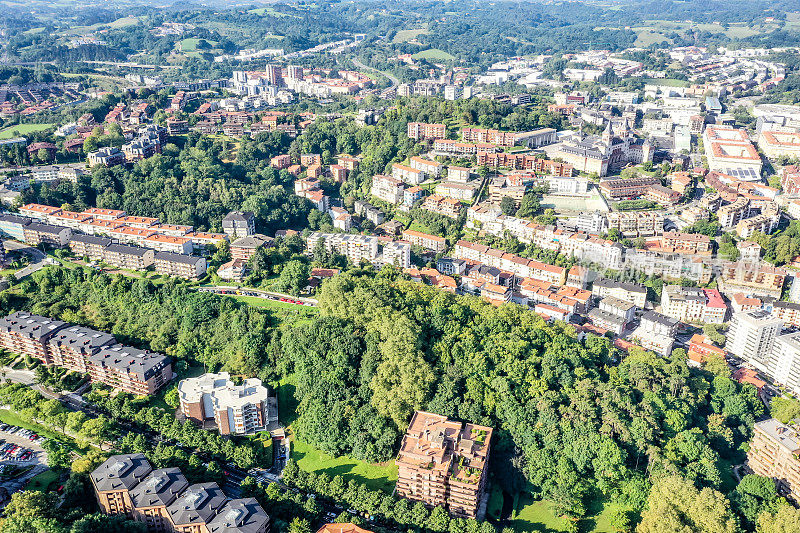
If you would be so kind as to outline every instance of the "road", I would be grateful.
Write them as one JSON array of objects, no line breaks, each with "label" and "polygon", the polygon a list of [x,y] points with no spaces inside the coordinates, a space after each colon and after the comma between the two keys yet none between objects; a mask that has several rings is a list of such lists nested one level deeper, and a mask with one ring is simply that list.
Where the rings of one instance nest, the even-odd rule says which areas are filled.
[{"label": "road", "polygon": [[47,264],[46,261],[47,257],[45,253],[26,244],[10,240],[6,240],[3,244],[7,252],[14,251],[30,256],[33,262],[27,266],[14,273],[15,278],[19,280],[42,268]]},{"label": "road", "polygon": [[295,303],[298,305],[316,307],[318,302],[314,299],[308,298],[290,296],[285,294],[266,291],[244,287],[228,286],[216,286],[212,287],[197,287],[198,292],[206,292],[221,295],[235,295],[248,296],[276,301],[285,301],[289,303]]},{"label": "road", "polygon": [[364,69],[373,71],[378,73],[386,77],[390,80],[392,84],[392,89],[398,86],[400,82],[398,78],[391,74],[374,68],[366,65],[361,62],[356,58],[352,58],[353,63],[358,67]]}]

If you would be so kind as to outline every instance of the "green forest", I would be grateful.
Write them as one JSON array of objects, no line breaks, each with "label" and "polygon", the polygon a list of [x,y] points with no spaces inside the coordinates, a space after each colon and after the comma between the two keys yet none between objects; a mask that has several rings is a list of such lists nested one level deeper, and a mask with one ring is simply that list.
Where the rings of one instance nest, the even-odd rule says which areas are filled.
[{"label": "green forest", "polygon": [[[158,350],[186,363],[261,377],[269,382],[293,375],[299,416],[295,427],[299,437],[333,455],[346,454],[372,462],[391,460],[413,410],[422,409],[496,428],[491,479],[510,494],[524,491],[555,502],[557,514],[578,519],[586,514],[589,501],[607,499],[621,504],[629,523],[645,522],[661,483],[676,476],[686,491],[699,490],[723,507],[722,519],[750,531],[761,513],[776,511],[780,500],[773,491],[736,484],[729,465],[740,463],[755,420],[765,412],[753,386],[737,384],[723,371],[689,369],[682,349],[667,358],[634,348],[625,358],[607,338],[590,335],[580,342],[569,325],[549,324],[518,306],[494,307],[477,298],[457,296],[407,281],[396,270],[352,270],[324,282],[319,297],[320,315],[311,321],[279,323],[270,313],[228,299],[192,292],[183,284],[172,281],[160,285],[78,269],[49,268],[0,295],[2,312],[22,309],[111,332],[121,341]],[[115,417],[147,420],[148,413],[135,414],[136,406],[122,399],[106,406]],[[687,505],[689,514],[702,512],[690,502],[658,499],[658,505]],[[725,531],[704,527],[700,518],[692,531]]]}]

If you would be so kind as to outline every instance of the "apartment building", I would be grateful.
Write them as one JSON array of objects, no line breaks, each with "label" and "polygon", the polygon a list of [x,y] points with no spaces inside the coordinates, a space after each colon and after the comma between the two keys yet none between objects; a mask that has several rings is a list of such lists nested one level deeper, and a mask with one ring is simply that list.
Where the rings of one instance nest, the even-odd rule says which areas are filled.
[{"label": "apartment building", "polygon": [[159,233],[146,237],[143,241],[143,245],[158,251],[168,252],[180,254],[192,254],[194,247],[191,239],[184,237],[166,235]]},{"label": "apartment building", "polygon": [[462,201],[472,201],[479,185],[478,183],[464,183],[449,181],[442,181],[436,185],[435,192],[438,195],[451,198]]},{"label": "apartment building", "polygon": [[711,255],[711,241],[708,235],[685,233],[671,231],[669,232],[664,232],[660,238],[660,247],[662,251],[669,253],[706,255]]},{"label": "apartment building", "polygon": [[488,475],[488,463],[493,432],[492,428],[449,420],[443,416],[418,410],[413,416],[402,442],[396,462],[399,470],[396,491],[399,496],[414,501],[420,501],[430,507],[441,506],[452,515],[467,518],[476,518]]},{"label": "apartment building", "polygon": [[714,345],[713,341],[707,336],[698,334],[694,334],[690,339],[689,348],[687,352],[688,358],[688,364],[694,366],[700,366],[706,362],[711,357],[720,357],[725,358],[726,352],[725,350]]},{"label": "apartment building", "polygon": [[370,194],[378,199],[395,205],[399,203],[403,200],[403,191],[405,186],[402,180],[386,175],[377,174],[373,176]]},{"label": "apartment building", "polygon": [[729,297],[736,293],[742,293],[750,296],[780,298],[782,293],[788,271],[762,262],[756,263],[740,261],[721,264],[717,266],[717,278],[719,290]]},{"label": "apartment building", "polygon": [[592,308],[587,315],[592,325],[613,333],[620,336],[623,332],[627,323],[624,318],[599,308]]},{"label": "apartment building", "polygon": [[474,174],[470,168],[465,167],[451,166],[447,166],[447,179],[452,182],[465,183],[471,180]]},{"label": "apartment building", "polygon": [[126,212],[122,210],[118,210],[99,208],[94,207],[85,210],[81,213],[97,220],[115,220],[127,216]]},{"label": "apartment building", "polygon": [[185,477],[178,468],[154,469],[147,478],[128,491],[133,505],[132,519],[146,524],[148,531],[159,532],[170,531],[169,515],[167,509],[189,485]]},{"label": "apartment building", "polygon": [[592,290],[592,294],[601,298],[612,297],[627,301],[635,305],[640,308],[644,308],[646,303],[647,291],[646,286],[628,282],[617,281],[604,278],[599,278],[593,281]]},{"label": "apartment building", "polygon": [[152,395],[172,379],[171,360],[163,355],[117,344],[103,349],[88,357],[87,366],[92,381],[100,382],[133,395]]},{"label": "apartment building", "polygon": [[83,374],[89,373],[88,361],[90,356],[94,355],[104,348],[117,344],[116,339],[110,334],[79,326],[68,325],[54,333],[47,341],[47,358],[45,362],[48,366],[54,365]]},{"label": "apartment building", "polygon": [[128,244],[133,244],[139,246],[143,246],[145,241],[147,238],[157,234],[156,230],[132,227],[123,225],[117,228],[109,230],[107,234],[120,242]]},{"label": "apartment building", "polygon": [[625,237],[654,236],[659,235],[663,233],[664,219],[663,213],[655,212],[650,212],[635,211],[631,212],[615,212],[607,213],[605,217],[608,229],[618,229]]},{"label": "apartment building", "polygon": [[60,213],[48,217],[51,223],[60,226],[69,228],[73,230],[80,230],[83,224],[85,224],[91,221],[92,217],[84,214],[62,210]]},{"label": "apartment building", "polygon": [[123,515],[145,524],[149,533],[171,532],[182,533],[266,533],[270,530],[270,518],[254,498],[229,500],[216,483],[196,483],[191,486],[178,468],[153,469],[143,454],[113,455],[90,474],[93,490],[103,513],[111,515]]},{"label": "apartment building", "polygon": [[781,332],[783,325],[783,320],[773,317],[767,310],[754,310],[734,314],[731,324],[726,336],[726,350],[737,356],[742,358],[762,372],[767,372],[769,356],[775,339]]},{"label": "apartment building", "polygon": [[515,132],[506,132],[493,129],[488,129],[469,127],[465,127],[460,130],[462,138],[465,142],[486,143],[507,147],[515,146],[517,135]]},{"label": "apartment building", "polygon": [[34,222],[31,222],[23,227],[24,242],[35,247],[44,244],[59,248],[67,245],[72,235],[72,231],[70,228]]},{"label": "apartment building", "polygon": [[155,259],[155,251],[151,249],[133,246],[118,244],[110,244],[103,249],[101,260],[105,263],[118,268],[122,268],[132,270],[144,270],[154,263]]},{"label": "apartment building", "polygon": [[438,162],[417,156],[412,156],[409,163],[410,167],[423,173],[424,175],[433,179],[437,179],[441,176],[444,166],[444,165]]},{"label": "apartment building", "polygon": [[268,533],[270,529],[270,518],[260,506],[255,498],[242,498],[244,499],[229,500],[212,520],[206,526],[209,533]]},{"label": "apartment building", "polygon": [[504,167],[514,170],[530,170],[538,174],[568,177],[573,175],[574,168],[571,164],[539,158],[532,154],[519,154],[490,151],[479,151],[476,157],[478,166],[486,165],[492,168]]},{"label": "apartment building", "polygon": [[422,171],[403,164],[395,163],[392,166],[392,177],[403,182],[413,186],[422,183],[425,179],[425,173]]},{"label": "apartment building", "polygon": [[446,136],[446,128],[444,124],[414,123],[412,122],[407,125],[407,134],[409,138],[419,141],[420,140],[429,140],[444,139]]},{"label": "apartment building", "polygon": [[222,223],[223,231],[229,238],[234,239],[255,234],[255,217],[252,212],[238,211],[233,211],[224,216]]},{"label": "apartment building", "polygon": [[0,346],[11,352],[35,358],[48,366],[57,365],[81,372],[88,372],[93,382],[100,382],[129,393],[139,395],[153,394],[172,378],[171,361],[165,356],[120,345],[109,335],[86,328],[70,325],[64,322],[23,312],[18,312],[0,319]]},{"label": "apartment building", "polygon": [[0,347],[12,353],[28,356],[39,360],[47,364],[51,359],[47,342],[59,330],[69,325],[64,322],[19,311],[0,320]]},{"label": "apartment building", "polygon": [[292,157],[288,154],[281,154],[276,156],[275,156],[270,159],[270,166],[278,170],[285,169],[292,165]]},{"label": "apartment building", "polygon": [[46,223],[50,216],[56,215],[60,213],[61,209],[56,207],[39,204],[27,204],[20,207],[19,210],[20,215],[36,219]]},{"label": "apartment building", "polygon": [[316,533],[374,533],[351,523],[330,523],[322,526]]},{"label": "apartment building", "polygon": [[778,335],[774,340],[767,362],[766,374],[774,383],[786,387],[792,394],[796,394],[800,393],[800,333],[793,332],[783,335]]},{"label": "apartment building", "polygon": [[433,194],[426,197],[421,205],[421,208],[451,218],[458,218],[461,212],[462,204],[457,200],[453,198],[448,198],[437,194]]},{"label": "apartment building", "polygon": [[624,179],[610,179],[602,180],[599,185],[601,192],[611,199],[616,199],[635,198],[644,195],[649,187],[653,185],[660,184],[660,179],[656,177],[643,177]]},{"label": "apartment building", "polygon": [[783,424],[774,418],[754,423],[754,434],[747,453],[747,465],[757,475],[773,478],[776,482],[779,491],[798,501],[800,497],[800,438],[796,427]]},{"label": "apartment building", "polygon": [[337,164],[345,169],[349,172],[355,170],[358,166],[360,162],[359,158],[351,156],[347,154],[342,154],[337,157]]},{"label": "apartment building", "polygon": [[379,259],[380,263],[387,265],[393,265],[402,268],[409,268],[411,265],[411,245],[403,242],[393,241],[384,244],[381,257]]},{"label": "apartment building", "polygon": [[207,266],[205,258],[194,256],[169,252],[159,251],[154,254],[154,259],[155,269],[158,274],[170,276],[179,277],[186,279],[198,279],[205,275]]},{"label": "apartment building", "polygon": [[313,252],[318,243],[322,242],[323,246],[330,252],[334,252],[342,254],[355,265],[359,265],[362,261],[373,262],[377,260],[379,253],[379,241],[377,237],[360,235],[338,234],[329,234],[314,232],[309,235],[307,242],[307,249]]},{"label": "apartment building", "polygon": [[233,260],[249,261],[259,248],[272,246],[273,240],[265,235],[255,234],[254,235],[244,236],[233,241],[230,245],[230,252]]},{"label": "apartment building", "polygon": [[739,197],[733,202],[722,206],[716,211],[720,224],[724,228],[731,228],[736,226],[741,221],[749,217],[750,211],[750,202],[748,198],[743,197]]},{"label": "apartment building", "polygon": [[0,233],[5,236],[21,241],[25,241],[24,232],[24,227],[31,223],[31,219],[29,218],[8,214],[2,214],[0,217]]},{"label": "apartment building", "polygon": [[109,167],[125,163],[125,154],[118,147],[104,147],[87,155],[87,161],[89,166],[92,167],[99,165]]},{"label": "apartment building", "polygon": [[434,141],[433,154],[445,157],[468,157],[475,156],[481,152],[490,152],[498,149],[494,145],[486,143],[471,143],[446,139],[438,139]]},{"label": "apartment building", "polygon": [[680,201],[682,197],[682,194],[670,188],[657,184],[653,184],[648,187],[645,192],[645,198],[661,205],[662,206],[670,206],[674,205]]},{"label": "apartment building", "polygon": [[184,379],[178,385],[181,412],[188,418],[198,422],[203,428],[211,420],[222,435],[239,434],[253,434],[266,429],[270,423],[277,422],[277,403],[275,397],[270,397],[268,389],[262,385],[261,380],[256,378],[245,379],[240,385],[235,385],[226,371],[217,374],[209,373],[193,378]]},{"label": "apartment building", "polygon": [[762,214],[740,221],[736,226],[736,232],[739,237],[743,239],[749,239],[754,233],[759,232],[768,235],[777,229],[781,214],[777,213],[773,216]]},{"label": "apartment building", "polygon": [[78,257],[87,257],[91,260],[97,261],[102,260],[104,249],[112,243],[112,239],[91,235],[77,234],[73,234],[70,239],[68,244],[71,252]]},{"label": "apartment building", "polygon": [[541,281],[547,281],[552,285],[561,286],[565,284],[566,278],[566,269],[534,260],[528,259],[480,244],[461,240],[456,243],[453,253],[455,258],[489,265],[512,273],[521,278],[530,278]]},{"label": "apartment building", "polygon": [[671,353],[678,327],[680,323],[676,320],[660,313],[653,311],[647,311],[641,317],[639,326],[632,332],[630,338],[636,341],[643,347],[653,351],[663,356],[667,356]]},{"label": "apartment building", "polygon": [[172,504],[167,507],[168,518],[173,531],[177,533],[205,533],[208,527],[203,524],[208,524],[222,508],[225,504],[227,497],[217,484],[213,482],[191,484]]},{"label": "apartment building", "polygon": [[306,153],[308,154],[301,154],[300,158],[300,162],[301,166],[305,167],[309,167],[313,165],[322,165],[322,159],[320,154]]},{"label": "apartment building", "polygon": [[683,287],[676,285],[668,285],[663,288],[661,302],[663,314],[689,324],[693,322],[723,324],[727,314],[727,305],[718,291],[714,289],[702,289],[694,287]]},{"label": "apartment building", "polygon": [[90,477],[100,509],[104,514],[132,516],[133,505],[128,492],[142,482],[152,471],[152,467],[143,454],[113,455],[91,473]]},{"label": "apartment building", "polygon": [[443,237],[428,234],[412,230],[404,230],[402,235],[404,240],[414,245],[439,253],[444,252],[447,246],[446,241]]}]

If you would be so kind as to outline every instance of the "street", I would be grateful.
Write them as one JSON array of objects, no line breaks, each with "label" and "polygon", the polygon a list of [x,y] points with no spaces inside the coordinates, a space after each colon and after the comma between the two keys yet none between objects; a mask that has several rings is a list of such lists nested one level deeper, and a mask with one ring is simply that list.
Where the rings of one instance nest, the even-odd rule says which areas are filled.
[{"label": "street", "polygon": [[26,244],[11,240],[7,240],[3,242],[6,252],[16,252],[30,256],[32,261],[30,264],[14,273],[14,277],[19,280],[42,268],[47,264],[46,261],[47,257],[45,253]]}]

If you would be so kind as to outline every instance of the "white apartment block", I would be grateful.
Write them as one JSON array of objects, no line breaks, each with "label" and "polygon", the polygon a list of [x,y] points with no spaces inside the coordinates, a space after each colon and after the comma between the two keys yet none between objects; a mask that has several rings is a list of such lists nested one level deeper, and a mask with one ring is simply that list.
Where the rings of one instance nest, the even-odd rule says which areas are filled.
[{"label": "white apartment block", "polygon": [[745,360],[759,370],[766,373],[770,366],[771,354],[774,342],[782,330],[783,320],[772,316],[769,312],[760,309],[741,313],[736,313],[733,317],[730,328],[727,334],[726,350]]},{"label": "white apartment block", "polygon": [[399,268],[409,268],[411,265],[411,244],[394,241],[386,243],[383,247],[382,256],[382,263],[388,265],[393,265]]},{"label": "white apartment block", "polygon": [[413,186],[422,183],[425,179],[425,173],[409,166],[397,163],[392,164],[392,177],[403,182]]},{"label": "white apartment block", "polygon": [[277,422],[277,401],[269,396],[269,390],[263,386],[261,380],[256,378],[245,379],[240,385],[235,385],[226,371],[218,374],[209,373],[193,378],[184,379],[178,385],[178,389],[181,412],[188,418],[193,419],[203,424],[212,418],[221,434],[231,434],[244,435],[266,430],[270,423]]},{"label": "white apartment block", "polygon": [[399,203],[403,200],[403,192],[405,187],[402,180],[389,176],[377,174],[372,179],[372,184],[370,194],[378,199],[395,205]]},{"label": "white apartment block", "polygon": [[606,215],[608,229],[617,229],[625,236],[629,237],[648,236],[653,236],[663,234],[664,216],[662,213],[652,212],[611,212]]},{"label": "white apartment block", "polygon": [[342,234],[330,234],[315,232],[309,235],[307,242],[307,249],[312,252],[319,242],[322,242],[326,249],[330,252],[335,252],[343,255],[354,264],[358,265],[363,261],[372,262],[376,261],[379,255],[379,241],[377,237],[360,235]]},{"label": "white apartment block", "polygon": [[785,386],[795,394],[800,394],[800,333],[794,333],[777,336],[774,341],[767,364],[766,374],[776,383]]},{"label": "white apartment block", "polygon": [[410,167],[414,169],[422,172],[426,175],[434,179],[438,179],[442,173],[444,165],[438,162],[416,156],[412,156],[410,159]]},{"label": "white apartment block", "polygon": [[661,302],[663,314],[683,322],[692,323],[715,323],[720,324],[724,323],[727,312],[727,306],[719,293],[712,289],[702,289],[691,287],[682,287],[678,285],[668,285],[663,288]]}]

